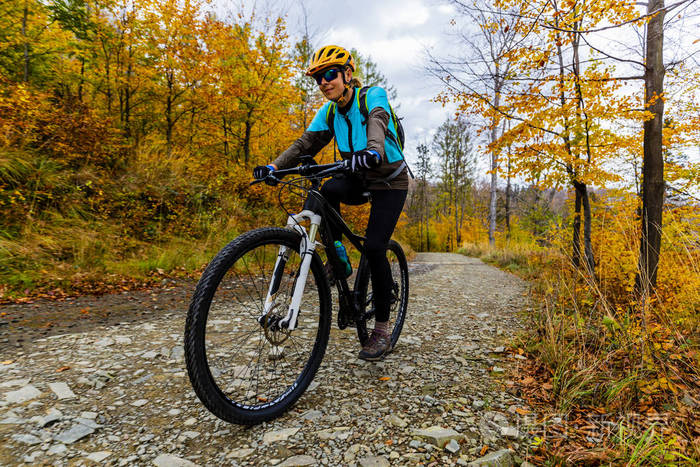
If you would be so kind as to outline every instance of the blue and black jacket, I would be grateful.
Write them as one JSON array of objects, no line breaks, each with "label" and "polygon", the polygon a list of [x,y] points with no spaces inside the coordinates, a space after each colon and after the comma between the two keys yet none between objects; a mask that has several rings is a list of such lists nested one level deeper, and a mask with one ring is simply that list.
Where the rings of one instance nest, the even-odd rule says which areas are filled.
[{"label": "blue and black jacket", "polygon": [[[398,175],[394,175],[404,162],[402,150],[397,143],[397,133],[390,115],[391,111],[386,91],[380,87],[370,87],[366,93],[368,115],[367,119],[361,114],[358,88],[354,88],[352,99],[345,107],[331,111],[332,102],[327,102],[316,114],[311,123],[302,136],[298,139],[273,162],[279,168],[293,167],[298,164],[298,158],[303,155],[315,155],[332,140],[334,133],[340,155],[346,159],[350,158],[353,152],[364,149],[375,150],[382,156],[382,163],[379,167],[366,171],[366,178],[369,189],[408,189],[408,175],[405,165]],[[329,117],[333,118],[333,129],[329,127]],[[390,131],[392,137],[387,137]],[[386,180],[393,175],[392,180]]]}]

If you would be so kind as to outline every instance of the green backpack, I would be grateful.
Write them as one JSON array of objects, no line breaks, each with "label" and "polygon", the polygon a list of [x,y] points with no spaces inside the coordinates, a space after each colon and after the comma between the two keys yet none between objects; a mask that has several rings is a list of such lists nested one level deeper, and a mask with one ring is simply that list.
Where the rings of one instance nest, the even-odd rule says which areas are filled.
[{"label": "green backpack", "polygon": [[[388,137],[390,137],[397,145],[403,154],[403,152],[405,141],[405,134],[401,120],[403,119],[397,117],[393,109],[390,104],[390,116],[396,130],[399,139],[389,130],[387,130]],[[366,124],[369,114],[367,103],[367,93],[371,86],[365,86],[360,89],[357,96],[359,109],[363,118],[363,125]],[[333,102],[329,107],[329,109],[326,115],[326,123],[334,137],[334,132],[333,125],[337,103]]]}]

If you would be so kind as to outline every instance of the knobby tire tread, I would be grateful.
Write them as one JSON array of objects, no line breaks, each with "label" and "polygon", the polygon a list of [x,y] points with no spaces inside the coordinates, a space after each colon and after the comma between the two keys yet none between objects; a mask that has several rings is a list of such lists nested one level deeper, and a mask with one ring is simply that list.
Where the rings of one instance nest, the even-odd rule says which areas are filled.
[{"label": "knobby tire tread", "polygon": [[293,230],[274,227],[267,227],[246,232],[227,244],[214,258],[206,268],[196,287],[187,316],[185,328],[185,353],[187,370],[193,388],[200,401],[217,417],[227,422],[243,425],[254,425],[277,418],[289,409],[304,392],[313,379],[323,359],[329,338],[331,318],[331,297],[330,286],[323,270],[323,264],[317,252],[314,253],[309,274],[315,278],[319,294],[319,336],[314,345],[314,351],[303,370],[305,374],[295,389],[279,402],[264,409],[254,410],[237,407],[223,394],[213,380],[207,361],[205,351],[205,335],[206,321],[212,299],[220,282],[237,259],[250,250],[266,242],[277,242],[295,247],[298,252],[301,235]]}]

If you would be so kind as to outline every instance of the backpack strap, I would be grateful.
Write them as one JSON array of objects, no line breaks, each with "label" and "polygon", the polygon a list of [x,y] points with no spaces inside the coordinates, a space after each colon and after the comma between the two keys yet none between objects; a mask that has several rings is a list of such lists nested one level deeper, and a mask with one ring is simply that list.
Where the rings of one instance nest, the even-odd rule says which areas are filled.
[{"label": "backpack strap", "polygon": [[399,175],[404,169],[404,168],[408,168],[408,169],[410,173],[410,169],[404,159],[403,161],[397,169],[388,176],[382,180],[382,181],[388,185],[390,181],[391,181]]},{"label": "backpack strap", "polygon": [[337,142],[335,138],[334,123],[335,113],[337,104],[335,102],[331,102],[327,109],[326,116],[326,122],[333,139],[334,162],[337,161],[337,157],[336,150]]},{"label": "backpack strap", "polygon": [[357,94],[357,104],[361,114],[363,118],[362,124],[366,126],[369,114],[367,103],[367,95],[368,91],[372,86],[363,86]]},{"label": "backpack strap", "polygon": [[[390,109],[391,113],[390,117],[394,126],[394,128],[398,135],[399,129],[400,120],[395,113],[390,103]],[[403,153],[404,148],[399,138],[389,131],[388,132],[389,136],[393,139],[396,144],[400,149]]]},{"label": "backpack strap", "polygon": [[334,119],[336,111],[336,105],[338,105],[334,102],[331,102],[329,106],[328,107],[326,114],[326,122],[330,132],[331,132],[332,136],[335,137],[334,126]]}]

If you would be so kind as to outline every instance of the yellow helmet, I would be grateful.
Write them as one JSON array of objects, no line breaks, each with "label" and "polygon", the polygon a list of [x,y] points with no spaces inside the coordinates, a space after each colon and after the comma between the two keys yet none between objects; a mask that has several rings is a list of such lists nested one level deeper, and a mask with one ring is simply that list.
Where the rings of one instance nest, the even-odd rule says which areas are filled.
[{"label": "yellow helmet", "polygon": [[348,66],[355,72],[355,62],[350,52],[343,48],[335,45],[327,45],[317,50],[312,57],[309,67],[306,72],[306,76],[310,76],[321,70],[330,67],[328,66],[338,65],[342,67]]}]

